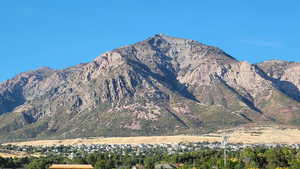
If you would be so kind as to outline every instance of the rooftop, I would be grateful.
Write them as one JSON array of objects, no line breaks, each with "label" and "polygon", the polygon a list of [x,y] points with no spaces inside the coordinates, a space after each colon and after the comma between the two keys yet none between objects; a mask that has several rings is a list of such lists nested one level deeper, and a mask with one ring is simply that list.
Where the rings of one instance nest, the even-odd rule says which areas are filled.
[{"label": "rooftop", "polygon": [[70,164],[53,164],[53,165],[48,168],[51,169],[93,169],[92,165],[86,165]]}]

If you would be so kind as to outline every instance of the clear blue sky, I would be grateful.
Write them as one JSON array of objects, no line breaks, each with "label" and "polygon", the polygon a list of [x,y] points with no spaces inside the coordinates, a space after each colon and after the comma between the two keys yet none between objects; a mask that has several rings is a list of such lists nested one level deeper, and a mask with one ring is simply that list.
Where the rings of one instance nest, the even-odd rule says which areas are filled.
[{"label": "clear blue sky", "polygon": [[142,40],[157,33],[162,33],[172,36],[187,38],[196,40],[206,44],[217,46],[241,61],[246,60],[252,63],[259,62],[263,60],[279,59],[293,61],[300,61],[300,55],[299,51],[300,45],[300,0],[288,0],[284,1],[276,0],[180,0],[0,0],[0,81],[10,78],[19,73],[44,66],[60,69],[80,63],[88,62],[103,52]]}]

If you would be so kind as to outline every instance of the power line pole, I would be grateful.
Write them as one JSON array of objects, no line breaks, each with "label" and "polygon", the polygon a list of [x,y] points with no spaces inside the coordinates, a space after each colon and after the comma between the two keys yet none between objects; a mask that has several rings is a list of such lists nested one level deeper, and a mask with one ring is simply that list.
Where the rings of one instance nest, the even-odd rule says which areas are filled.
[{"label": "power line pole", "polygon": [[225,131],[224,131],[223,135],[222,139],[223,137],[222,143],[224,150],[223,154],[224,152],[224,167],[226,167],[227,163],[227,149],[226,145],[227,147],[228,137],[225,133]]}]

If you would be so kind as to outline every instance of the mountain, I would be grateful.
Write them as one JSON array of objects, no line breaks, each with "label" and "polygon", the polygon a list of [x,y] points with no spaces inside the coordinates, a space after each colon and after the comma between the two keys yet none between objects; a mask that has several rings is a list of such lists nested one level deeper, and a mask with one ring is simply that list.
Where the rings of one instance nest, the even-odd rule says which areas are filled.
[{"label": "mountain", "polygon": [[205,45],[193,40],[184,39],[158,34],[143,41],[104,53],[88,63],[78,65],[62,70],[53,70],[49,68],[43,68],[33,71],[22,73],[12,79],[0,84],[0,140],[8,140],[42,138],[65,138],[99,136],[127,136],[152,135],[198,134],[226,127],[231,127],[251,123],[266,124],[271,123],[300,125],[300,97],[299,93],[300,81],[300,64],[280,61],[269,61],[253,65],[246,62],[241,62],[218,48]]}]

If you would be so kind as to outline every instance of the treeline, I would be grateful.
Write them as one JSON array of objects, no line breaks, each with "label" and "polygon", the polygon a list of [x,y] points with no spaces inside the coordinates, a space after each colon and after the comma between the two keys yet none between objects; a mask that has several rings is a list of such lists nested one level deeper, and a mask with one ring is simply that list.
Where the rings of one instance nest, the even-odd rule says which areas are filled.
[{"label": "treeline", "polygon": [[31,157],[21,158],[0,158],[0,168],[15,168],[38,169],[47,169],[50,165],[55,163],[64,164],[92,164],[95,169],[101,169],[122,168],[126,169],[135,166],[138,168],[152,169],[157,168],[162,168],[163,165],[167,165],[176,168],[186,169],[190,168],[207,169],[215,168],[216,169],[257,169],[255,168],[264,169],[300,169],[300,150],[285,147],[267,148],[256,148],[248,148],[237,151],[228,151],[227,153],[228,157],[226,161],[227,166],[224,166],[223,155],[223,149],[204,149],[200,151],[177,154],[166,154],[159,152],[154,152],[144,155],[122,155],[114,153],[104,153],[98,152],[84,155],[81,157],[77,157],[72,159],[61,156],[52,156],[35,158]]}]

